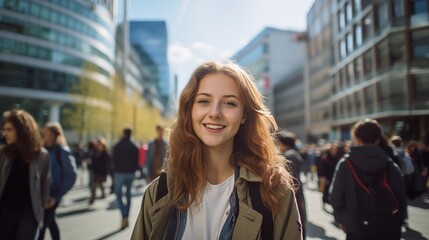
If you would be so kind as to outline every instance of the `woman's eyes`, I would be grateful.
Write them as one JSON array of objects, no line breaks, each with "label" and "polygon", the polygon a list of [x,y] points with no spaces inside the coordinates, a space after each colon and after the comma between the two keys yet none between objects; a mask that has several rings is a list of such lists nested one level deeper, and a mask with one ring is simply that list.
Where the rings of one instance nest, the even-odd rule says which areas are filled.
[{"label": "woman's eyes", "polygon": [[207,104],[210,102],[208,100],[202,99],[201,100],[197,100],[197,103],[202,104]]},{"label": "woman's eyes", "polygon": [[225,102],[224,104],[230,106],[236,106],[238,105],[234,102],[233,102],[227,101],[229,102]]},{"label": "woman's eyes", "polygon": [[[238,105],[233,101],[225,101],[221,103],[223,104],[221,105],[232,106],[234,107]],[[210,104],[210,101],[206,99],[199,99],[201,100],[197,100],[196,103],[201,104]]]}]

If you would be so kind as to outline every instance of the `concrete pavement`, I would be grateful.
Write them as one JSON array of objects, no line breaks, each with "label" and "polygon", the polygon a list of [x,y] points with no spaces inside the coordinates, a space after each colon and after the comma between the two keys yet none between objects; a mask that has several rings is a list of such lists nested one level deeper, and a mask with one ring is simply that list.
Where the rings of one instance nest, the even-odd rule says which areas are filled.
[{"label": "concrete pavement", "polygon": [[[112,194],[108,195],[105,199],[98,199],[91,205],[88,204],[90,194],[87,185],[85,173],[81,173],[81,175],[73,188],[65,197],[57,212],[57,221],[59,225],[62,239],[65,240],[99,240],[103,239],[116,240],[125,240],[130,238],[133,227],[139,211],[143,192],[147,183],[143,180],[136,180],[133,185],[132,192],[132,202],[129,220],[131,226],[123,230],[119,229],[121,221],[120,212],[116,205],[116,197]],[[333,225],[333,216],[329,213],[332,209],[323,210],[321,198],[321,193],[316,190],[315,184],[309,184],[304,191],[307,203],[307,240],[325,239],[329,240],[340,239],[345,239],[345,234],[339,229]],[[429,201],[425,202],[422,197],[410,203],[409,210],[409,223],[410,229],[404,233],[402,239],[411,240],[429,239]],[[110,181],[106,185],[106,193],[110,188]],[[47,231],[45,239],[51,239]]]}]

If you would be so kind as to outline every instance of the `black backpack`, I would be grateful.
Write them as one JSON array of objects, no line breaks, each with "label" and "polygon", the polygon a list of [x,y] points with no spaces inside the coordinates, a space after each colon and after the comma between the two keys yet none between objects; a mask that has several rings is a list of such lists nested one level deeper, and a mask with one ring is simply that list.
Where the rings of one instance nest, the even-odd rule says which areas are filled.
[{"label": "black backpack", "polygon": [[[248,182],[249,189],[249,193],[252,201],[253,208],[261,214],[262,214],[263,218],[261,229],[261,240],[269,239],[273,239],[273,218],[272,213],[263,203],[260,193],[259,188],[259,184],[254,182]],[[158,183],[155,201],[156,202],[163,197],[168,193],[167,182],[167,177],[166,172],[161,172]]]},{"label": "black backpack", "polygon": [[399,203],[397,197],[391,188],[388,179],[388,165],[379,175],[377,181],[366,185],[360,179],[352,163],[349,159],[346,159],[346,163],[353,176],[354,179],[358,185],[356,191],[358,204],[358,208],[356,212],[358,218],[357,222],[358,226],[356,226],[360,233],[373,236],[381,235],[392,232],[401,227],[402,223],[402,213],[400,212]]}]

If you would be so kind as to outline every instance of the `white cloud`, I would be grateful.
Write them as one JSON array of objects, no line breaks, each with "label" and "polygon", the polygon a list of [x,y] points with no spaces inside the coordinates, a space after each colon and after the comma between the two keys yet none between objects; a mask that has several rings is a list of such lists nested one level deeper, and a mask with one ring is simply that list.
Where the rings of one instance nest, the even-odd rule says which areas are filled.
[{"label": "white cloud", "polygon": [[225,59],[229,59],[235,52],[231,50],[224,50],[219,53],[219,54],[221,58]]},{"label": "white cloud", "polygon": [[181,44],[179,43],[174,43],[170,45],[168,51],[169,59],[170,63],[182,63],[190,60],[193,58],[193,54],[192,51]]},{"label": "white cloud", "polygon": [[215,49],[216,48],[212,45],[201,42],[196,42],[192,44],[192,49],[199,51],[203,53],[213,53]]}]

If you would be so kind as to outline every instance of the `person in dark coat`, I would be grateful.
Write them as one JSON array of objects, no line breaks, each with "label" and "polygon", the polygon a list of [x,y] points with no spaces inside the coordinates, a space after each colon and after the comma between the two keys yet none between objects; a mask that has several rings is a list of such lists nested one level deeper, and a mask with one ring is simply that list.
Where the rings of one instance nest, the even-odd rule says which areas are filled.
[{"label": "person in dark coat", "polygon": [[[404,217],[404,210],[406,207],[406,199],[405,188],[402,173],[398,166],[391,160],[383,149],[379,147],[379,142],[382,137],[381,127],[376,120],[366,119],[356,123],[352,129],[352,133],[354,144],[349,153],[337,165],[330,190],[330,201],[333,207],[335,216],[339,223],[341,228],[346,232],[346,240],[365,239],[372,239],[399,240],[401,237],[401,227]],[[360,184],[355,178],[351,169],[350,164],[352,165],[362,184],[368,187],[370,183],[378,182],[384,173],[388,176],[387,180],[393,194],[395,195],[397,206],[391,217],[399,220],[396,226],[388,224],[387,229],[380,233],[371,233],[364,230],[369,224],[374,224],[361,220],[359,216],[367,209],[362,209],[362,203],[357,199],[362,199],[358,195]]]},{"label": "person in dark coat", "polygon": [[[131,199],[131,188],[134,177],[135,172],[138,168],[138,159],[139,157],[138,148],[131,140],[132,129],[126,127],[123,131],[123,137],[114,147],[113,152],[114,174],[114,187],[119,209],[120,209],[122,217],[121,229],[128,227],[129,223],[128,218],[130,209]],[[125,197],[126,195],[126,202],[123,201],[123,193],[122,189],[124,185],[126,188]]]},{"label": "person in dark coat", "polygon": [[306,216],[306,208],[305,199],[303,191],[303,185],[300,179],[300,175],[301,171],[304,161],[302,157],[298,151],[295,143],[296,141],[296,136],[294,133],[287,131],[282,131],[277,133],[276,137],[278,141],[278,146],[279,150],[285,157],[288,161],[287,164],[287,168],[292,174],[294,178],[293,180],[296,188],[295,195],[297,202],[298,208],[303,226],[303,234],[304,240],[306,236],[305,225],[307,217]]},{"label": "person in dark coat", "polygon": [[322,203],[323,201],[323,207],[325,210],[326,204],[330,204],[329,199],[329,190],[335,170],[337,164],[344,154],[344,147],[338,143],[327,144],[327,148],[325,152],[321,155],[320,164],[319,179],[323,182],[324,186],[322,190],[323,190]]},{"label": "person in dark coat", "polygon": [[92,178],[93,183],[91,187],[91,193],[90,204],[92,204],[96,197],[96,187],[100,188],[102,194],[101,198],[105,198],[104,182],[105,182],[109,171],[110,159],[110,155],[108,152],[107,141],[103,138],[98,138],[96,144],[96,151],[94,156],[94,160],[92,164],[93,176],[93,180]]}]

